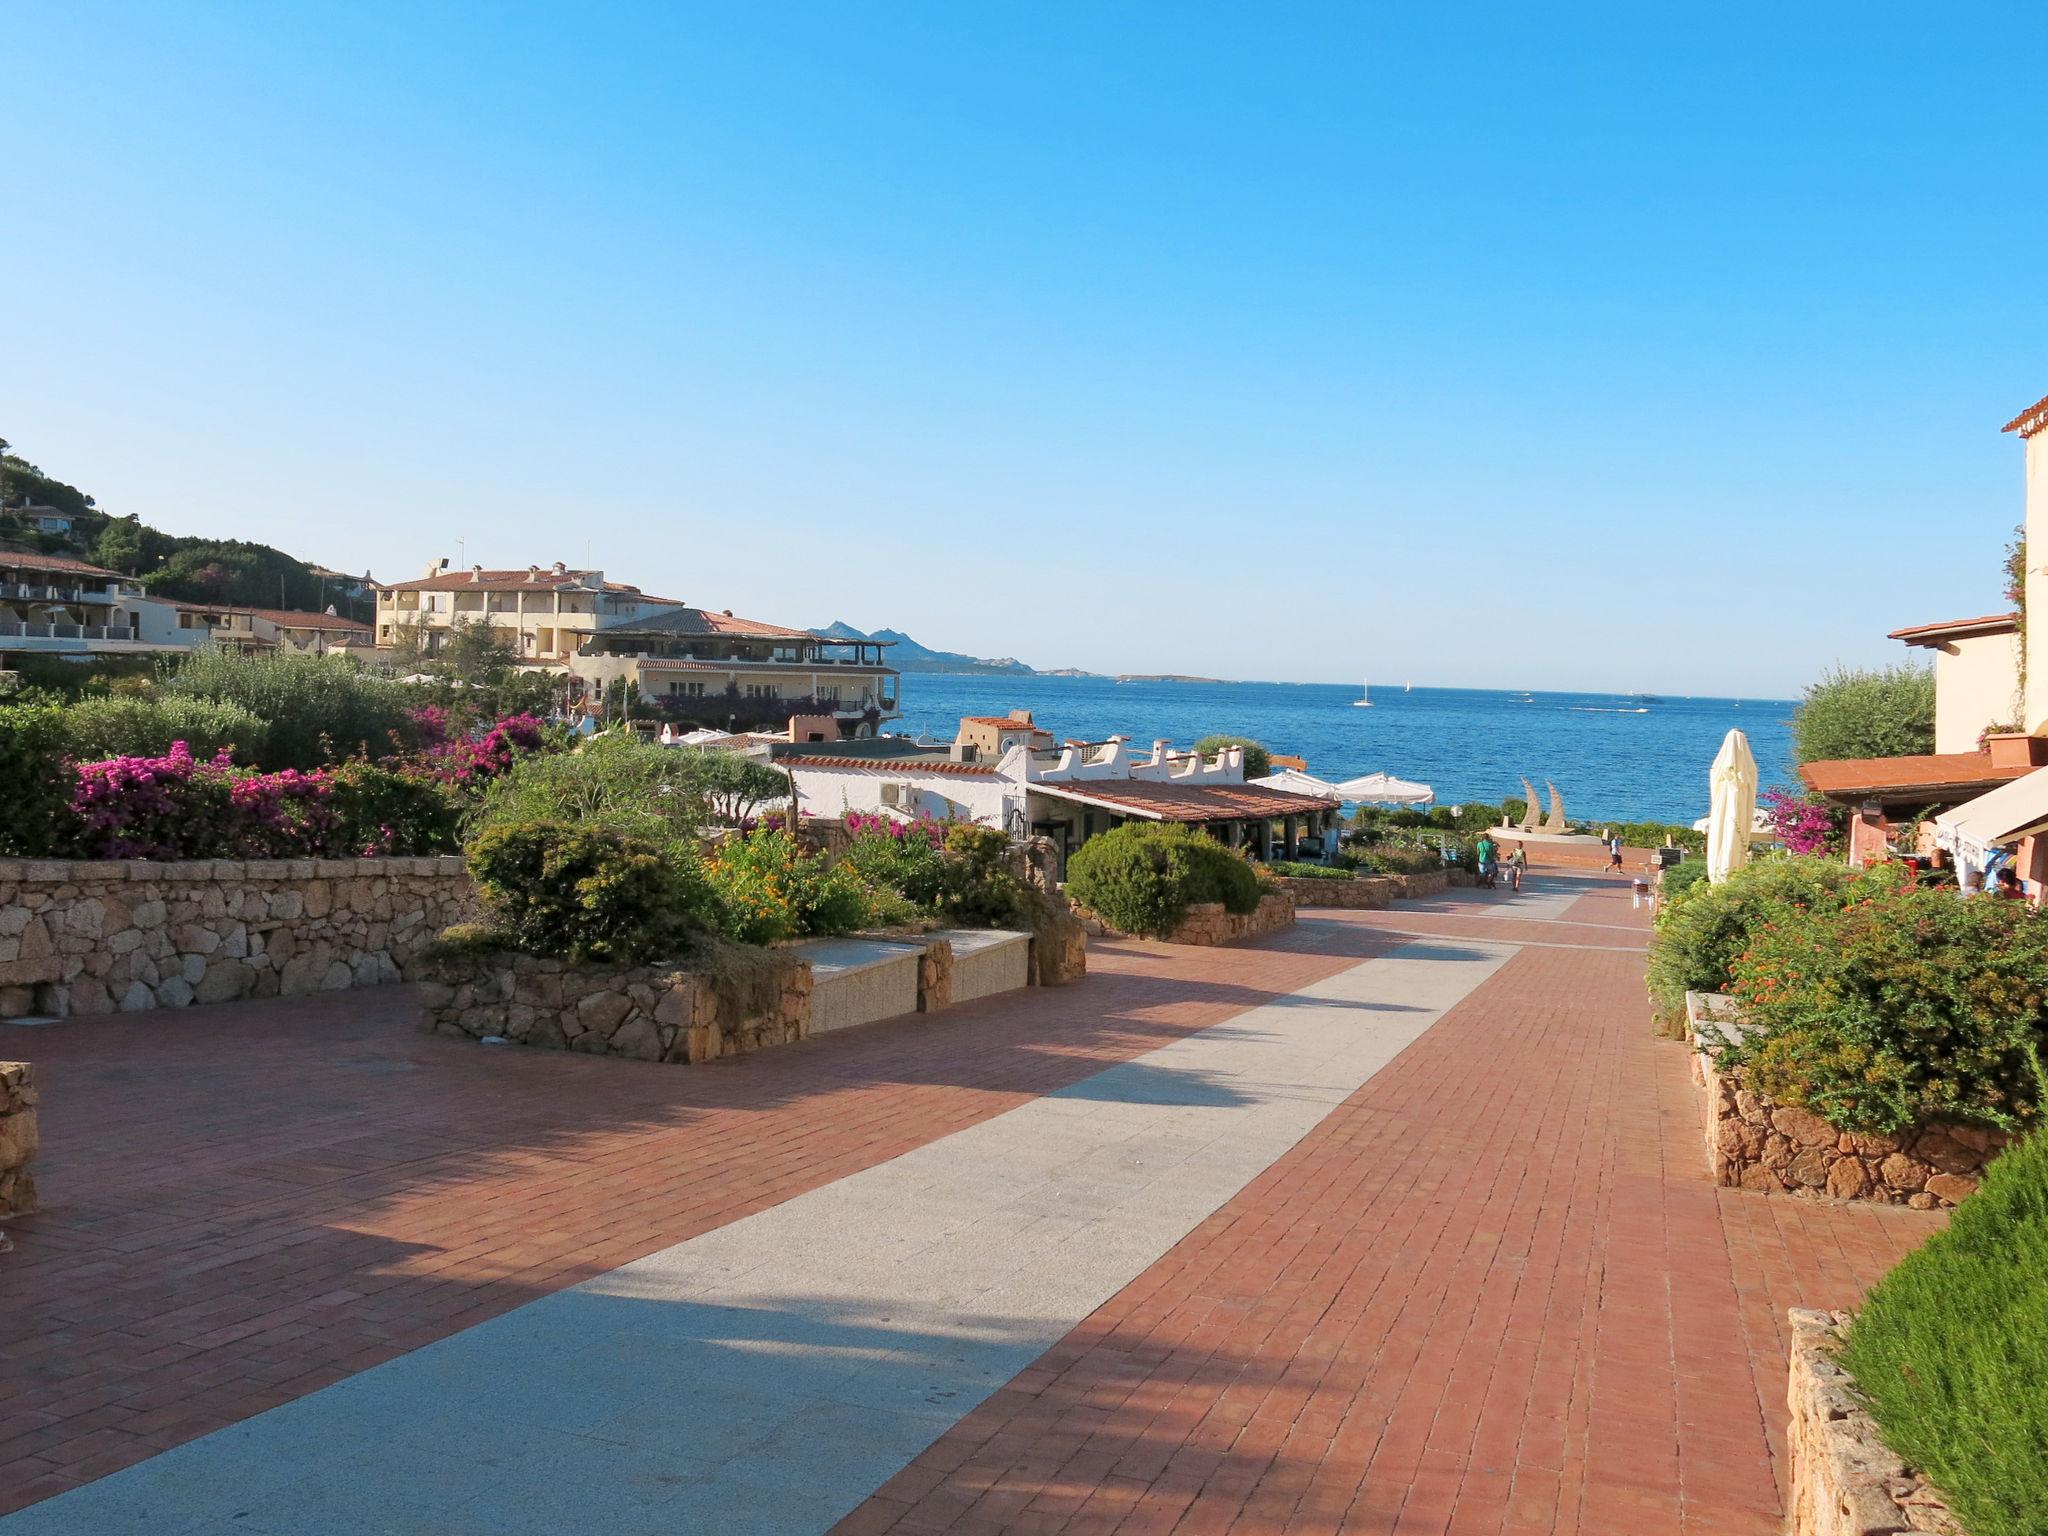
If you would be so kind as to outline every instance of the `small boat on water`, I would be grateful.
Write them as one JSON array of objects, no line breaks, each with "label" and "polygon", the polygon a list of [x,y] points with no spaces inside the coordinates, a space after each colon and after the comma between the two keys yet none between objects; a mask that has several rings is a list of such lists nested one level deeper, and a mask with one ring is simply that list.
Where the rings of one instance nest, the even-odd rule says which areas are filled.
[{"label": "small boat on water", "polygon": [[1353,702],[1353,707],[1373,707],[1369,695],[1369,679],[1362,684],[1362,692],[1361,697]]}]

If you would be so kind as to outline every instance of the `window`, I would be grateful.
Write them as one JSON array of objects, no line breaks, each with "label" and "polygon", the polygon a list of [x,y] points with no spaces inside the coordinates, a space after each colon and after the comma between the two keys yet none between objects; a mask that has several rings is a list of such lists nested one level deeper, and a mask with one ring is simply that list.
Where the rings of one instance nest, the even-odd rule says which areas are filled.
[{"label": "window", "polygon": [[666,691],[670,696],[698,698],[704,695],[705,684],[701,681],[669,680]]},{"label": "window", "polygon": [[772,683],[751,683],[746,686],[746,696],[753,699],[768,699],[781,697],[779,685]]}]

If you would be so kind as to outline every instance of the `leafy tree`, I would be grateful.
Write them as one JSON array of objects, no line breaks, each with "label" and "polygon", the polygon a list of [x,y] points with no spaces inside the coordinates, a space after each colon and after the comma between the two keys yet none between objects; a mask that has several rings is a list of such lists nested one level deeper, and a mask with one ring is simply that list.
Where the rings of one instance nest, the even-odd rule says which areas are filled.
[{"label": "leafy tree", "polygon": [[1801,764],[1817,760],[1888,757],[1931,753],[1934,749],[1935,688],[1932,670],[1902,664],[1877,671],[1836,667],[1808,687],[1793,719],[1796,759]]},{"label": "leafy tree", "polygon": [[257,767],[307,769],[359,755],[385,757],[408,726],[412,691],[390,677],[367,671],[350,657],[279,651],[250,656],[206,645],[176,664],[160,684],[169,694],[214,699],[240,705],[269,726]]},{"label": "leafy tree", "polygon": [[1223,734],[1214,734],[1202,738],[1195,743],[1193,750],[1204,756],[1211,756],[1225,748],[1234,746],[1244,748],[1244,771],[1247,779],[1263,777],[1272,772],[1269,750],[1262,744],[1247,737]]},{"label": "leafy tree", "polygon": [[46,506],[74,516],[86,514],[95,504],[93,498],[72,485],[56,480],[25,459],[6,451],[8,446],[4,439],[0,439],[0,504],[11,507]]},{"label": "leafy tree", "polygon": [[501,680],[517,663],[519,651],[486,621],[457,618],[447,632],[434,661],[435,670],[469,684],[490,684]]}]

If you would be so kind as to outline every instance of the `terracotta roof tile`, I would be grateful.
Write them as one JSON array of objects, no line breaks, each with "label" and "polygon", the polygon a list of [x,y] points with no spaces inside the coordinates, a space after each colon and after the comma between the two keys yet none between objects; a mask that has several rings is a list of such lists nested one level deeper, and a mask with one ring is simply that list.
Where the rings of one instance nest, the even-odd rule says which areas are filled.
[{"label": "terracotta roof tile", "polygon": [[2015,612],[1911,626],[1890,632],[1888,638],[1902,641],[1910,645],[1931,645],[1947,640],[2017,631],[2019,615]]},{"label": "terracotta roof tile", "polygon": [[75,559],[22,551],[0,550],[0,569],[15,569],[45,571],[115,580],[128,580],[117,572]]},{"label": "terracotta roof tile", "polygon": [[775,766],[789,768],[821,768],[861,770],[878,774],[899,776],[933,774],[960,777],[992,778],[997,774],[993,765],[954,762],[949,760],[932,761],[909,758],[832,757],[805,753],[800,755],[793,754],[778,760]]},{"label": "terracotta roof tile", "polygon": [[741,638],[790,639],[819,643],[818,637],[807,631],[734,616],[730,613],[679,605],[664,613],[617,621],[600,626],[595,635],[632,635],[641,634],[688,637],[723,636]]},{"label": "terracotta roof tile", "polygon": [[2048,397],[2044,397],[2011,420],[2001,430],[2005,432],[2016,432],[2023,438],[2030,437],[2048,428]]},{"label": "terracotta roof tile", "polygon": [[572,570],[555,573],[550,566],[534,571],[524,570],[449,571],[433,576],[405,581],[376,584],[381,591],[421,591],[450,592],[504,590],[583,592],[599,591],[611,595],[631,595],[651,603],[671,604],[677,601],[651,596],[628,584],[605,580],[597,589],[585,584],[592,572]]},{"label": "terracotta roof tile", "polygon": [[1800,768],[1801,777],[1816,793],[1838,799],[1919,797],[1931,802],[1961,792],[1988,788],[2034,771],[2030,765],[1995,767],[1988,752],[1915,755],[1897,757],[1811,761]]},{"label": "terracotta roof tile", "polygon": [[1124,810],[1153,819],[1190,822],[1279,817],[1339,808],[1336,799],[1310,796],[1255,785],[1233,784],[1182,784],[1159,780],[1111,779],[1031,783],[1031,791]]}]

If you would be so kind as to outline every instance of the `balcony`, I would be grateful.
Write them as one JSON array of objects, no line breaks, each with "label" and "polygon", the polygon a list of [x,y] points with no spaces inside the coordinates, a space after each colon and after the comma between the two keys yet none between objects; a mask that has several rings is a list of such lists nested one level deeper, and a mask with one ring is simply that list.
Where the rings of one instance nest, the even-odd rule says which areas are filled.
[{"label": "balcony", "polygon": [[118,627],[55,622],[39,623],[0,619],[0,650],[77,650],[100,646],[116,646],[123,649],[172,649],[184,641],[163,645],[146,645],[130,630]]},{"label": "balcony", "polygon": [[120,600],[106,591],[82,588],[49,586],[23,583],[0,582],[0,601],[12,601],[69,604],[86,603],[111,605]]}]

